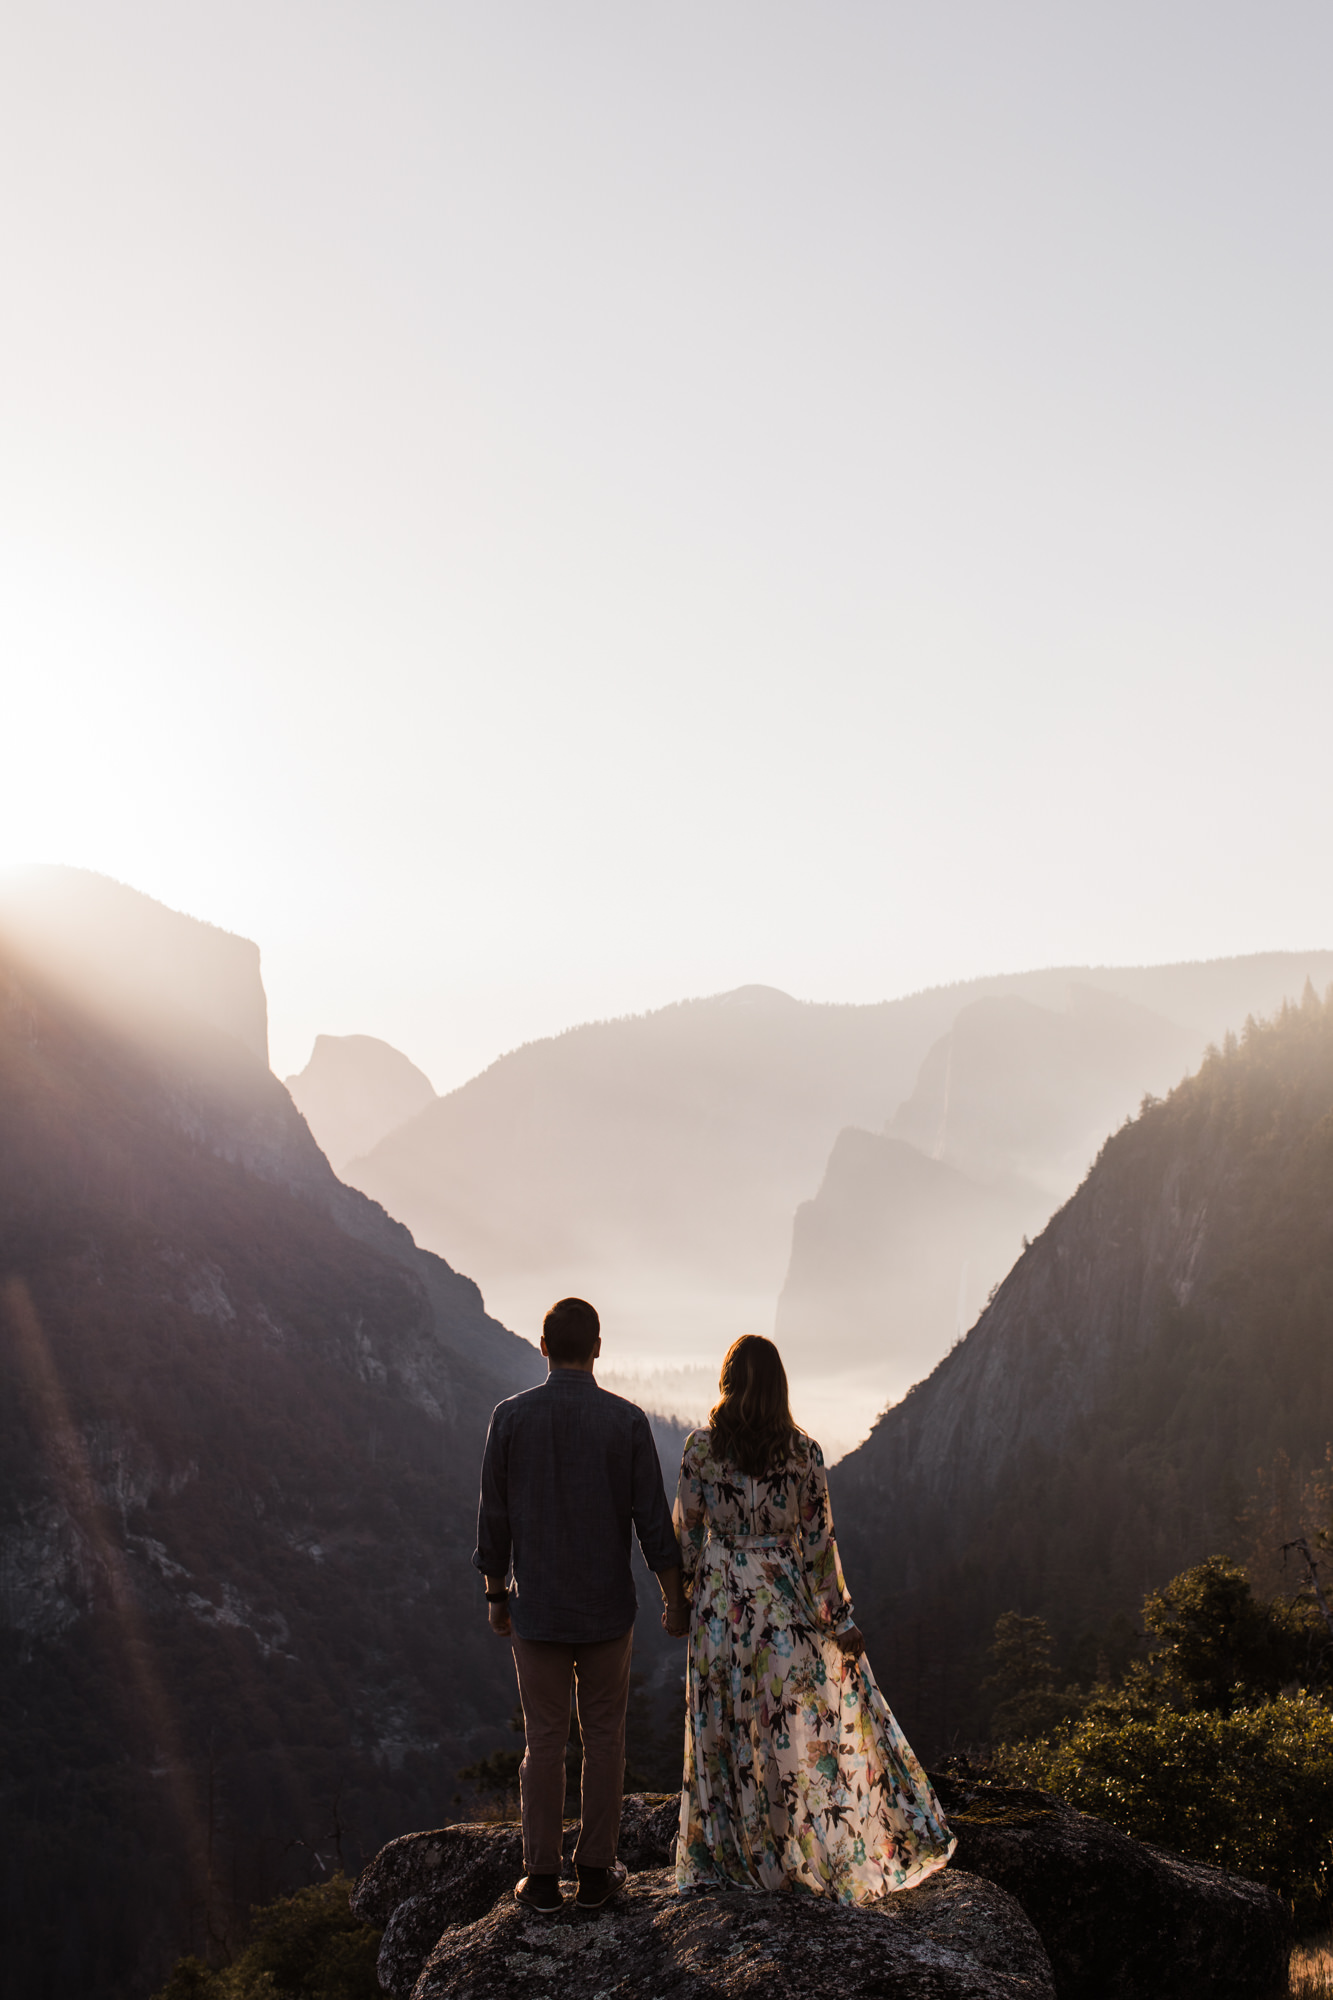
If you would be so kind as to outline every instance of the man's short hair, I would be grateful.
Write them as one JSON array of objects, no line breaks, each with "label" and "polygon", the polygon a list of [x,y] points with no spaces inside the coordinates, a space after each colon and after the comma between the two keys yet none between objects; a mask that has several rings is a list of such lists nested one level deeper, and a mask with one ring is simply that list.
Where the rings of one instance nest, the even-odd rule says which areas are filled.
[{"label": "man's short hair", "polygon": [[592,1355],[600,1334],[600,1321],[596,1310],[587,1302],[577,1297],[563,1298],[550,1308],[543,1321],[543,1331],[549,1360],[557,1366],[586,1362]]}]

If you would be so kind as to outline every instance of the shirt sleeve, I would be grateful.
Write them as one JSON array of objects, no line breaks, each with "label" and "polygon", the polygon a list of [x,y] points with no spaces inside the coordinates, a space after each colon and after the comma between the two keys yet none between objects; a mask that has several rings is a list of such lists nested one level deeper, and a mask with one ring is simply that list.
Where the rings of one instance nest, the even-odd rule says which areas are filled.
[{"label": "shirt sleeve", "polygon": [[822,1452],[817,1443],[810,1441],[810,1463],[800,1482],[800,1510],[804,1572],[826,1628],[836,1632],[850,1631],[855,1625],[853,1606],[844,1578],[834,1534],[831,1504]]},{"label": "shirt sleeve", "polygon": [[484,1575],[500,1578],[508,1577],[512,1553],[512,1539],[508,1505],[508,1437],[501,1407],[494,1410],[488,1432],[482,1464],[476,1548],[472,1559],[474,1566]]},{"label": "shirt sleeve", "polygon": [[679,1567],[681,1558],[663,1484],[660,1462],[650,1426],[644,1413],[636,1411],[633,1432],[632,1512],[635,1531],[647,1565],[655,1574]]},{"label": "shirt sleeve", "polygon": [[692,1436],[687,1442],[683,1454],[673,1515],[676,1536],[679,1544],[684,1581],[687,1586],[692,1585],[707,1532],[707,1518],[703,1486]]}]

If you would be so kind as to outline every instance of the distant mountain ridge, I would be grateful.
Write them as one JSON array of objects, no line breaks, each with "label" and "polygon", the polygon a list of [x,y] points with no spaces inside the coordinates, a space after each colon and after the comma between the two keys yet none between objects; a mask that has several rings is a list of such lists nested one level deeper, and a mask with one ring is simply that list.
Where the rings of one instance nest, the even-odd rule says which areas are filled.
[{"label": "distant mountain ridge", "polygon": [[[929,1369],[1008,1264],[985,1225],[990,1271],[956,1229],[946,1239],[949,1278],[924,1320],[897,1326],[886,1349],[873,1242],[864,1276],[870,1311],[846,1322],[793,1252],[793,1218],[818,1192],[841,1131],[892,1132],[922,1150],[923,1129],[891,1122],[931,1116],[932,1055],[974,1005],[1042,1009],[1052,1059],[1043,1088],[1077,1073],[1085,1118],[1050,1124],[1036,1156],[1024,1156],[1011,1117],[997,1139],[1019,1162],[1018,1178],[1037,1191],[1004,1222],[1016,1257],[1023,1229],[1039,1227],[1106,1135],[1150,1091],[1168,1088],[1230,1027],[1333,975],[1333,952],[1309,952],[1150,968],[1062,968],[979,980],[862,1008],[798,1002],[770,988],[751,987],[624,1020],[589,1024],[516,1050],[420,1113],[347,1168],[348,1177],[479,1280],[495,1310],[511,1324],[533,1330],[550,1300],[570,1291],[593,1298],[604,1318],[608,1366],[648,1377],[694,1371],[705,1397],[726,1345],[741,1332],[772,1332],[785,1283],[793,1288],[776,1329],[821,1358],[798,1384],[800,1407],[836,1451],[856,1441],[886,1400]],[[974,1117],[970,1151],[945,1151],[956,1170],[976,1179],[980,1130]],[[965,1136],[967,1107],[955,1088],[948,1147]],[[1124,1056],[1099,1076],[1098,1042]],[[804,1289],[799,1328],[786,1311]],[[974,1263],[959,1309],[960,1269]],[[991,1088],[986,1117],[1004,1108]],[[1070,985],[1084,994],[1071,1012]]]},{"label": "distant mountain ridge", "polygon": [[1045,1616],[1065,1646],[1136,1610],[1145,1592],[1209,1553],[1237,1551],[1243,1510],[1263,1470],[1285,1453],[1296,1470],[1318,1464],[1333,1436],[1333,1007],[1307,987],[1303,1002],[1209,1055],[1200,1071],[1109,1139],[1088,1179],[1022,1257],[974,1328],[834,1472],[835,1504],[857,1607],[908,1733],[936,1749],[977,1727],[984,1641],[1002,1609]]}]

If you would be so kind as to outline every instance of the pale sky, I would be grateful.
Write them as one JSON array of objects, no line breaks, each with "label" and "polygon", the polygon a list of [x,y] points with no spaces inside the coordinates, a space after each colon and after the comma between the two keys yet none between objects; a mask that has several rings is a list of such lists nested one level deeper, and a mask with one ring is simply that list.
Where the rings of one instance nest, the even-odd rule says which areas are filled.
[{"label": "pale sky", "polygon": [[279,1074],[304,1064],[315,1032],[381,1034],[448,1088],[515,1042],[582,1020],[759,980],[807,998],[868,1000],[975,973],[1068,961],[1132,962],[1333,943],[1333,830],[1332,11],[1324,4],[976,4],[525,0],[12,1],[0,17],[0,461],[1,858],[92,866],[260,942]]}]

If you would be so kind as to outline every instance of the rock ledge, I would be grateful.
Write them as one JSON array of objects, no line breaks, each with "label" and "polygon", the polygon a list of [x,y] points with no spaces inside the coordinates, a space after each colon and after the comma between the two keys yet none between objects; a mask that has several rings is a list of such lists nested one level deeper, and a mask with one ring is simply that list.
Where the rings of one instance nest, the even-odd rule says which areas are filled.
[{"label": "rock ledge", "polygon": [[[351,1899],[356,1915],[385,1928],[378,1966],[381,1986],[399,2000],[571,2000],[740,2000],[786,1994],[835,1995],[842,2000],[1124,2000],[1264,2000],[1285,1992],[1292,1930],[1280,1899],[1258,1884],[1145,1846],[1043,1792],[993,1785],[969,1773],[932,1779],[959,1842],[948,1870],[871,1908],[852,1908],[806,1896],[736,1892],[680,1897],[671,1871],[679,1800],[650,1794],[626,1798],[619,1853],[631,1872],[627,1890],[601,1913],[583,1916],[570,1904],[554,1920],[537,1917],[514,1903],[511,1890],[522,1870],[520,1829],[508,1824],[459,1825],[402,1837],[384,1848],[361,1876]],[[566,1829],[566,1873],[577,1830]]]},{"label": "rock ledge", "polygon": [[958,1843],[953,1863],[1007,1890],[1020,1902],[1042,1938],[1051,1962],[1059,2000],[1266,2000],[1287,1993],[1292,1927],[1289,1913],[1277,1894],[1256,1882],[1143,1844],[1041,1790],[994,1785],[975,1775],[948,1774],[931,1778]]},{"label": "rock ledge", "polygon": [[[570,1905],[556,1919],[537,1918],[513,1902],[512,1887],[522,1870],[520,1830],[512,1825],[459,1825],[403,1837],[384,1848],[362,1875],[351,1899],[357,1916],[385,1927],[379,1962],[380,1984],[398,2000],[506,2000],[518,1990],[535,2000],[735,2000],[748,1995],[836,1991],[840,2000],[876,2000],[888,1991],[922,2000],[1056,2000],[1048,1959],[1034,1928],[1008,1892],[953,1868],[871,1910],[858,1910],[799,1895],[722,1894],[680,1897],[671,1867],[679,1807],[676,1797],[634,1796],[626,1799],[619,1852],[632,1874],[627,1890],[601,1914],[584,1917]],[[566,1861],[577,1830],[566,1833]]]}]

